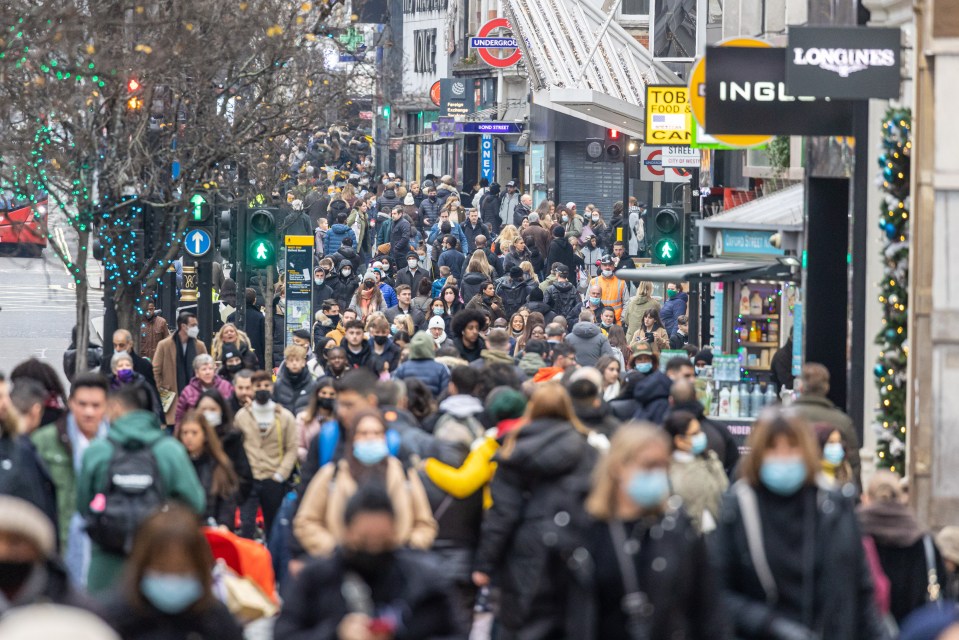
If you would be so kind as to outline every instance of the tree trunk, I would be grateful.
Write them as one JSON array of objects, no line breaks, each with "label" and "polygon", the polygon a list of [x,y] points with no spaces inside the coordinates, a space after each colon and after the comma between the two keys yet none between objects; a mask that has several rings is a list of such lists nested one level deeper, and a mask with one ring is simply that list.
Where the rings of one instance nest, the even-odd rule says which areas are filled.
[{"label": "tree trunk", "polygon": [[75,375],[84,372],[88,369],[87,356],[87,351],[90,340],[89,330],[90,324],[90,313],[88,297],[89,287],[86,268],[87,250],[89,239],[89,230],[78,231],[78,253],[73,275],[76,285],[75,293],[76,299],[76,362]]}]

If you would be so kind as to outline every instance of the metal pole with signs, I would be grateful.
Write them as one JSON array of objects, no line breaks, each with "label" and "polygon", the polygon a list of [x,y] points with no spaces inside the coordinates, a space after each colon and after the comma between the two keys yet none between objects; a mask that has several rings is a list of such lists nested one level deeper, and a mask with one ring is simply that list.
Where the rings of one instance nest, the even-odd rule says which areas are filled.
[{"label": "metal pole with signs", "polygon": [[284,345],[292,344],[292,335],[295,330],[302,329],[310,330],[312,325],[312,274],[314,243],[314,236],[285,236],[286,254],[284,264],[286,279],[285,333]]}]

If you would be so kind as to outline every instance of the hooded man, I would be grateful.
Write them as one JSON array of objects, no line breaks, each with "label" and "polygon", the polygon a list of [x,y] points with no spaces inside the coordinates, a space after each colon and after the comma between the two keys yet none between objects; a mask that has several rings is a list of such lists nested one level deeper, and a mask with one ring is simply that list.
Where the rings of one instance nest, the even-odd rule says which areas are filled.
[{"label": "hooded man", "polygon": [[613,357],[613,351],[607,338],[593,321],[592,312],[585,310],[579,314],[579,321],[573,327],[572,331],[566,337],[566,343],[572,346],[575,350],[576,363],[582,366],[595,366],[596,362],[600,357],[605,355]]},{"label": "hooded man", "polygon": [[574,326],[578,320],[582,305],[581,298],[574,285],[569,280],[570,271],[566,265],[561,264],[554,266],[553,273],[556,277],[556,281],[547,288],[543,301],[557,314],[567,318],[567,326]]},{"label": "hooded man", "polygon": [[494,235],[498,235],[503,225],[503,222],[499,214],[501,204],[500,193],[501,189],[499,183],[492,183],[479,202],[479,208],[482,220],[492,231]]},{"label": "hooded man", "polygon": [[410,378],[416,378],[423,382],[432,393],[434,397],[439,397],[446,388],[450,379],[450,372],[446,366],[435,361],[436,341],[432,334],[435,319],[439,331],[443,330],[444,325],[441,318],[435,317],[430,322],[431,332],[419,332],[414,335],[409,345],[409,359],[398,367],[393,375],[393,379],[402,380]]},{"label": "hooded man", "polygon": [[514,210],[520,205],[520,194],[515,181],[511,180],[506,185],[506,192],[500,195],[500,201],[499,216],[501,221],[501,225],[507,225],[512,223]]},{"label": "hooded man", "polygon": [[510,317],[520,309],[526,302],[529,299],[530,293],[535,284],[526,281],[524,272],[517,266],[510,267],[509,278],[501,279],[497,285],[496,290],[496,294],[503,300],[505,316]]}]

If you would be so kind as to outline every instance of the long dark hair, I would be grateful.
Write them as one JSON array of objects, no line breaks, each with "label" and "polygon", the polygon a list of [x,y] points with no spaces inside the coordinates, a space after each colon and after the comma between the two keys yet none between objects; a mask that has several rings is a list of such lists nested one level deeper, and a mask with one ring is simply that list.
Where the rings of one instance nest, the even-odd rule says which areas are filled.
[{"label": "long dark hair", "polygon": [[314,392],[311,398],[304,416],[304,420],[308,423],[313,421],[316,417],[319,411],[318,400],[318,394],[322,389],[330,387],[335,388],[334,380],[330,377],[322,377],[317,382],[314,389]]},{"label": "long dark hair", "polygon": [[226,498],[236,493],[239,487],[239,479],[234,469],[231,461],[222,448],[222,444],[216,432],[199,412],[192,410],[183,417],[180,423],[180,436],[182,436],[182,428],[184,424],[194,423],[199,425],[204,434],[205,440],[204,448],[217,465],[213,472],[210,490],[212,494],[222,498]]},{"label": "long dark hair", "polygon": [[221,424],[216,429],[217,435],[221,437],[234,430],[233,421],[234,416],[230,406],[215,387],[212,387],[203,391],[197,401],[197,406],[203,398],[208,398],[216,402],[221,411],[222,417]]},{"label": "long dark hair", "polygon": [[643,313],[642,320],[642,326],[645,331],[645,325],[644,321],[647,316],[652,317],[654,321],[653,331],[660,328],[665,328],[661,320],[660,313],[658,309],[652,308]]}]

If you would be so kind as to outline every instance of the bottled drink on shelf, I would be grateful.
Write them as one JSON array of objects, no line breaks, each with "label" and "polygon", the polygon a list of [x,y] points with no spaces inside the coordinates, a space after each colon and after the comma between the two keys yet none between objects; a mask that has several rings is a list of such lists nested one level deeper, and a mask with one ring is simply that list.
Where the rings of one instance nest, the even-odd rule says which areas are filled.
[{"label": "bottled drink on shelf", "polygon": [[760,388],[760,384],[757,382],[754,386],[751,395],[751,417],[757,417],[763,408],[764,400],[763,394]]},{"label": "bottled drink on shelf", "polygon": [[777,394],[773,387],[772,383],[767,383],[766,388],[764,399],[764,406],[768,406],[775,403],[777,399]]},{"label": "bottled drink on shelf", "polygon": [[729,402],[729,409],[730,417],[735,418],[740,417],[740,398],[739,385],[733,385],[730,395]]},{"label": "bottled drink on shelf", "polygon": [[739,402],[740,406],[740,417],[751,417],[752,411],[751,396],[749,392],[749,383],[742,383],[740,386],[739,396],[740,400]]},{"label": "bottled drink on shelf", "polygon": [[723,386],[719,394],[719,405],[718,416],[722,418],[730,418],[730,392],[728,386]]}]

